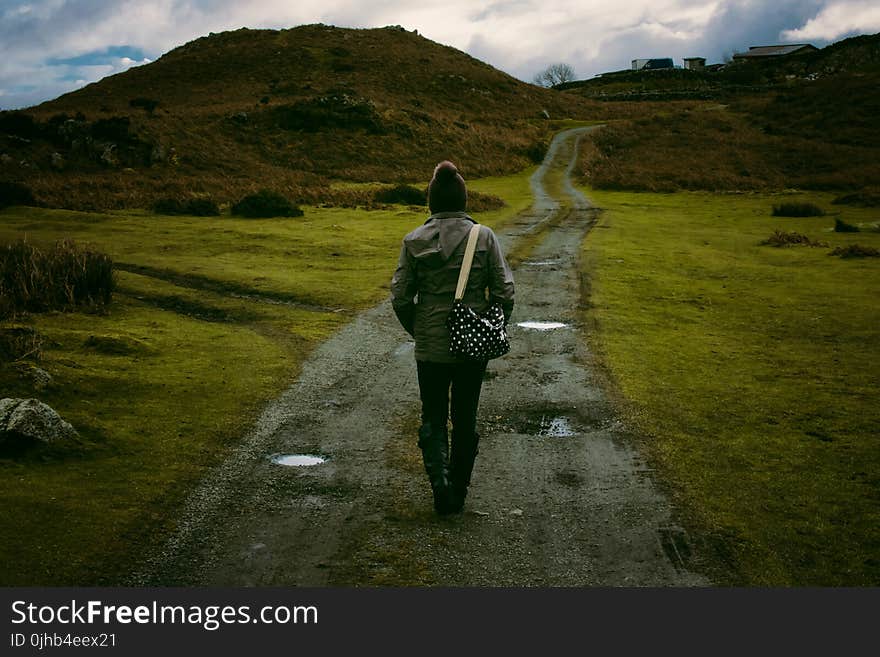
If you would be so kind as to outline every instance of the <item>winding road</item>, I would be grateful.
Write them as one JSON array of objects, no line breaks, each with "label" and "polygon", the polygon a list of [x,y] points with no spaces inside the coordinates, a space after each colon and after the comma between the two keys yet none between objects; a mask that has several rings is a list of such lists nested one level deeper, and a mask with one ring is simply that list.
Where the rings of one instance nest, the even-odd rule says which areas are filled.
[{"label": "winding road", "polygon": [[[480,408],[481,445],[465,513],[451,518],[436,518],[416,441],[419,405],[412,343],[396,322],[388,301],[364,313],[319,348],[306,363],[297,382],[269,405],[235,452],[192,493],[170,542],[148,556],[130,583],[144,585],[289,586],[383,585],[502,586],[681,586],[710,584],[706,578],[691,569],[693,561],[686,535],[675,522],[673,511],[599,383],[579,317],[581,296],[578,254],[597,212],[570,183],[580,137],[592,128],[576,128],[557,135],[532,180],[535,204],[498,233],[508,251],[527,240],[533,247],[515,271],[517,304],[510,328],[512,351],[489,365]],[[318,454],[327,461],[311,467],[288,467],[272,462],[273,455]]]}]

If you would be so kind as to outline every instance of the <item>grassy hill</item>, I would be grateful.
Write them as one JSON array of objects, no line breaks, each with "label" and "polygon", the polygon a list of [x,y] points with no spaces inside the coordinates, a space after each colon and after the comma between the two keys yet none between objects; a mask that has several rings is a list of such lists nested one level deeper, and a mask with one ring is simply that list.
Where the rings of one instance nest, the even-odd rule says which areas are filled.
[{"label": "grassy hill", "polygon": [[557,86],[556,89],[573,92],[584,97],[605,100],[729,99],[734,96],[790,86],[801,80],[815,80],[819,78],[880,73],[880,34],[854,37],[837,42],[817,51],[795,56],[742,61],[724,65],[712,65],[702,70],[666,69],[632,71],[624,70],[607,73],[587,80],[574,81]]},{"label": "grassy hill", "polygon": [[654,105],[667,98],[667,111],[622,121],[599,133],[585,148],[583,175],[594,187],[606,189],[659,191],[692,190],[726,191],[739,190],[780,190],[788,188],[859,191],[880,186],[880,128],[875,121],[880,112],[880,35],[851,38],[805,56],[736,64],[717,71],[696,72],[681,70],[618,73],[568,87],[567,93],[593,98],[629,98],[633,101],[651,100]]},{"label": "grassy hill", "polygon": [[302,201],[317,202],[330,197],[329,180],[376,181],[425,181],[436,161],[453,158],[468,177],[515,172],[541,158],[549,127],[544,111],[552,118],[595,118],[597,103],[526,84],[463,53],[397,27],[359,30],[313,25],[284,30],[240,30],[207,36],[172,50],[153,63],[131,69],[25,111],[0,113],[0,152],[8,155],[0,165],[0,180],[27,182],[41,202],[70,209],[145,206],[158,196],[210,194],[224,203],[260,187],[274,187]]}]

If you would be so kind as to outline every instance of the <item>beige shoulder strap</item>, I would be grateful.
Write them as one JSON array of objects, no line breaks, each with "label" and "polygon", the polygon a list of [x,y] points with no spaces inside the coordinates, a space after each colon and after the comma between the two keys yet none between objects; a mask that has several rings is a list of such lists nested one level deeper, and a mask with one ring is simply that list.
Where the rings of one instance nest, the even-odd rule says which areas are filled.
[{"label": "beige shoulder strap", "polygon": [[480,225],[475,223],[470,232],[458,281],[455,297],[455,301],[462,301],[470,272],[480,230]]}]

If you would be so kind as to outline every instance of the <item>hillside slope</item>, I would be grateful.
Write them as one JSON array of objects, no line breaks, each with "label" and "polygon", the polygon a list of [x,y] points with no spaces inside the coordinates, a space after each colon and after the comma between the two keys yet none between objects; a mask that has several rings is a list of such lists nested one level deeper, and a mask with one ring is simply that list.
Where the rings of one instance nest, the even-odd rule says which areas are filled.
[{"label": "hillside slope", "polygon": [[624,70],[607,73],[590,79],[574,81],[557,86],[557,90],[570,92],[588,98],[603,100],[704,100],[711,99],[728,100],[733,97],[789,87],[799,80],[813,80],[853,75],[880,74],[880,34],[847,38],[814,52],[786,57],[750,60],[723,65],[712,65],[702,70],[668,69],[646,70]]},{"label": "hillside slope", "polygon": [[880,129],[875,118],[880,114],[880,35],[850,38],[812,54],[770,61],[735,64],[715,73],[678,70],[613,74],[607,81],[573,87],[563,93],[599,98],[605,89],[605,98],[630,97],[632,106],[662,98],[689,99],[685,102],[669,103],[666,113],[619,122],[598,134],[585,148],[583,171],[586,181],[598,188],[659,191],[690,190],[779,190],[789,188],[840,190],[860,190],[880,187]]},{"label": "hillside slope", "polygon": [[132,69],[23,112],[0,113],[0,179],[26,181],[40,201],[68,207],[111,207],[143,205],[160,194],[212,193],[222,202],[259,187],[277,187],[295,197],[314,200],[330,179],[362,181],[424,180],[438,159],[453,158],[470,177],[516,171],[540,157],[547,130],[545,113],[554,118],[588,118],[591,104],[581,99],[529,85],[465,54],[397,27],[359,30],[312,24],[287,30],[240,30],[203,37],[169,52],[153,63]]}]

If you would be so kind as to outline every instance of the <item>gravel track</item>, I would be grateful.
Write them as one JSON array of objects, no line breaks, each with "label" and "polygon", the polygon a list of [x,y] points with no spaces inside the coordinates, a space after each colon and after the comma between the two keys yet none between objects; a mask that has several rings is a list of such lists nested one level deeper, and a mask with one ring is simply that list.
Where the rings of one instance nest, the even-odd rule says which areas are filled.
[{"label": "gravel track", "polygon": [[[451,518],[436,518],[416,442],[418,395],[412,344],[398,325],[387,301],[364,313],[316,350],[306,363],[297,382],[270,404],[234,453],[192,493],[170,542],[146,556],[131,584],[259,586],[400,585],[486,586],[707,585],[707,579],[689,569],[693,556],[668,500],[662,495],[591,369],[587,339],[578,323],[580,296],[578,261],[580,246],[597,213],[568,179],[576,161],[576,143],[591,127],[560,133],[552,142],[544,163],[531,180],[536,203],[499,234],[506,249],[550,220],[537,246],[516,272],[517,304],[510,328],[512,352],[490,364],[480,408],[481,446],[465,513]],[[276,454],[318,454],[328,460],[308,469],[283,467],[270,462]],[[552,198],[542,182],[553,167],[565,170],[567,198]],[[516,325],[524,321],[559,322],[567,326],[545,332]],[[389,278],[394,260],[389,253]]]}]

